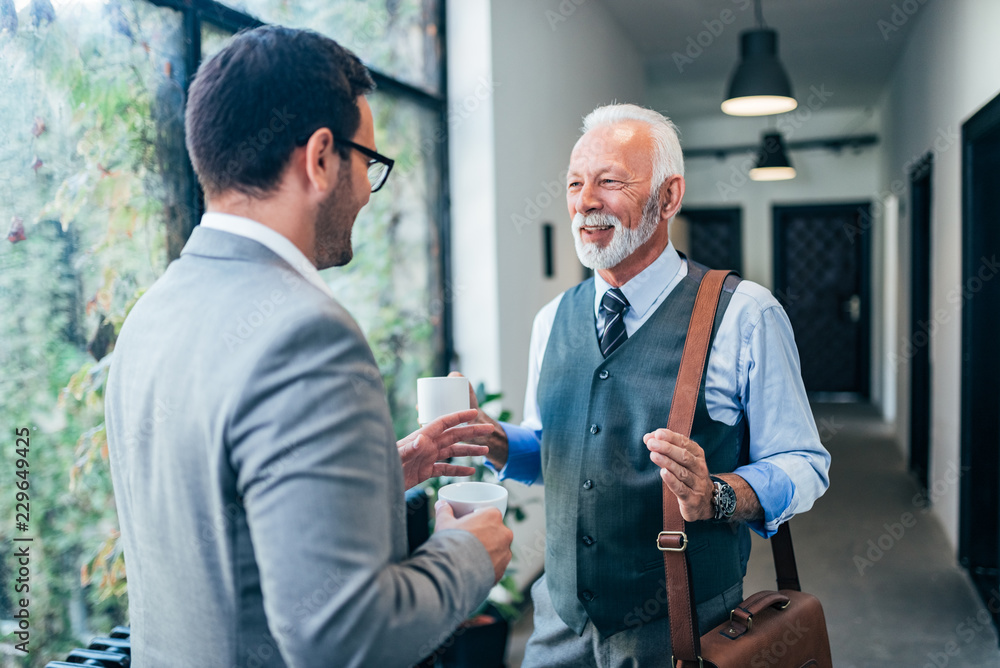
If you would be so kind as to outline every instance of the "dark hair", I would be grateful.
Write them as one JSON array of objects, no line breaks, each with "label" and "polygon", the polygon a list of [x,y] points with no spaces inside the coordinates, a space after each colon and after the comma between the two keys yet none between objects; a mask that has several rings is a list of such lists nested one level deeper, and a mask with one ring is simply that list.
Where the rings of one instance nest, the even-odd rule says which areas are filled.
[{"label": "dark hair", "polygon": [[274,190],[296,144],[296,138],[326,126],[337,139],[353,139],[361,120],[356,98],[375,89],[371,76],[356,55],[329,38],[312,31],[275,26],[266,26],[239,33],[221,50],[201,65],[189,91],[186,113],[186,145],[200,183],[209,197],[231,189],[258,197]]}]

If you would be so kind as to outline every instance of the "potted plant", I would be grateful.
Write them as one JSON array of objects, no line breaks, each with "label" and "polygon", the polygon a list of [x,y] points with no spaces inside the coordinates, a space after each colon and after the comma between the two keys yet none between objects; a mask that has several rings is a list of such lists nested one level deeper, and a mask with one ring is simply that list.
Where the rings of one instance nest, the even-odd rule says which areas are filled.
[{"label": "potted plant", "polygon": [[[509,570],[491,591],[489,596],[429,658],[421,665],[445,668],[503,668],[505,664],[506,645],[510,626],[521,614],[519,604],[524,600],[511,575],[513,568]],[[472,458],[465,464],[475,468],[475,473],[467,479],[477,481],[497,482],[496,475],[480,461]],[[487,393],[481,382],[476,388],[476,396],[481,408],[503,398],[501,393]],[[435,478],[424,483],[424,489],[434,498],[441,487],[451,482],[452,478]],[[526,517],[523,507],[516,505],[508,506],[505,522],[520,522]],[[510,412],[502,409],[496,419],[503,421],[510,420]]]}]

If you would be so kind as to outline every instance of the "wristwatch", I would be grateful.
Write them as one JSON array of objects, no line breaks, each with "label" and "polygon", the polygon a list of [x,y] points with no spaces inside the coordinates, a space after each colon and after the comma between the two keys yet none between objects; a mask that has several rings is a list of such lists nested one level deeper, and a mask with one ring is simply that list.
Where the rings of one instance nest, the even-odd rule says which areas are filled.
[{"label": "wristwatch", "polygon": [[721,479],[711,475],[710,477],[714,484],[714,488],[712,502],[715,513],[714,519],[719,520],[729,520],[733,515],[736,509],[737,501],[734,489],[727,483]]}]

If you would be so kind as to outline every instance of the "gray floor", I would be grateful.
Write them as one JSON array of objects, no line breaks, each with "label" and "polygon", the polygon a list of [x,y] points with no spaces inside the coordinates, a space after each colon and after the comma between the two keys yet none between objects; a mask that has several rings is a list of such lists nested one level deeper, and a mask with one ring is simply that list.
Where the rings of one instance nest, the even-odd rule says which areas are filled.
[{"label": "gray floor", "polygon": [[[912,502],[917,489],[889,432],[869,406],[829,404],[814,407],[821,435],[832,455],[831,488],[810,512],[794,519],[791,524],[803,589],[817,595],[824,605],[835,664],[838,668],[996,668],[1000,666],[997,636],[992,626],[976,618],[985,609],[959,565],[935,516]],[[745,586],[745,592],[774,588],[774,572],[768,543],[756,537]],[[508,667],[519,668],[526,640],[531,632],[531,607],[514,627],[508,650]],[[869,554],[869,540],[880,542],[889,549]]]}]

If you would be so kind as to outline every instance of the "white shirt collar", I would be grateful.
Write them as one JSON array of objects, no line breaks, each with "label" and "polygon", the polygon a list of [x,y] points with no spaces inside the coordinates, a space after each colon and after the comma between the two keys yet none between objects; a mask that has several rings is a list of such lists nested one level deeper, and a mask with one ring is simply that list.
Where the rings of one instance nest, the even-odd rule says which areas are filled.
[{"label": "white shirt collar", "polygon": [[315,265],[285,236],[261,223],[244,217],[218,212],[205,212],[201,220],[201,226],[218,230],[251,239],[263,245],[275,253],[302,275],[307,280],[333,299],[333,292],[321,277]]},{"label": "white shirt collar", "polygon": [[[654,261],[620,288],[630,305],[630,312],[641,319],[656,302],[658,297],[671,283],[683,266],[681,258],[669,240],[666,248]],[[595,271],[595,314],[599,314],[599,308],[603,296],[612,286]]]}]

